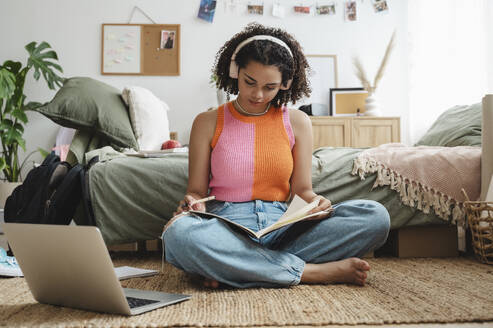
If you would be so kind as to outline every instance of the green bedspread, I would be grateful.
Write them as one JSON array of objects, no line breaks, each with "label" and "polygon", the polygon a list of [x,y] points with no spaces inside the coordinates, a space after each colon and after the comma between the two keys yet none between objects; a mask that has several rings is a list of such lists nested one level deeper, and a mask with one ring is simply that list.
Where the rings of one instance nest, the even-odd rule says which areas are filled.
[{"label": "green bedspread", "polygon": [[[162,158],[111,157],[96,164],[89,170],[89,188],[96,222],[107,244],[114,244],[155,239],[160,237],[163,226],[171,217],[178,203],[185,195],[188,172],[188,154],[172,154]],[[425,214],[415,209],[402,205],[398,194],[387,187],[382,187],[370,191],[377,174],[371,175],[362,181],[358,176],[351,175],[353,160],[363,149],[349,148],[321,148],[314,152],[312,160],[313,184],[315,192],[322,194],[336,203],[346,200],[359,198],[376,200],[383,204],[389,211],[391,218],[391,228],[395,229],[407,225],[423,225],[433,223],[439,224],[445,222],[432,214]]]}]

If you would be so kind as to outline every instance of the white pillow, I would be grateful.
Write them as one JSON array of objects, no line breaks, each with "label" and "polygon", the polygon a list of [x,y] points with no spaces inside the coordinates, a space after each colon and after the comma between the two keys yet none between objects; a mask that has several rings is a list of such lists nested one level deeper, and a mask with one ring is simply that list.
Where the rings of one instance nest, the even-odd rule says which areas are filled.
[{"label": "white pillow", "polygon": [[140,150],[160,150],[163,142],[170,139],[168,118],[166,113],[169,109],[168,105],[155,96],[152,92],[144,88],[135,86],[125,87],[122,92],[122,98],[129,107],[130,119],[133,130]]}]

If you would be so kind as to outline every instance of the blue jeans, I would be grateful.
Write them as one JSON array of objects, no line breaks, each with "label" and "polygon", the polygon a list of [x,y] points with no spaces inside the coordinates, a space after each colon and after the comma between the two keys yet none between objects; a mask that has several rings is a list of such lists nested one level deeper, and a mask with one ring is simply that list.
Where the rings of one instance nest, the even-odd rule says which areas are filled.
[{"label": "blue jeans", "polygon": [[[389,215],[386,209],[378,202],[367,200],[350,200],[333,206],[334,211],[331,217],[323,220],[302,221],[275,231],[259,239],[251,238],[245,233],[218,219],[208,219],[195,216],[184,216],[175,221],[163,234],[166,260],[176,267],[193,274],[197,274],[238,288],[259,287],[279,287],[299,284],[306,263],[324,263],[352,257],[359,257],[383,245],[387,238],[390,225]],[[275,222],[287,209],[286,203],[255,200],[238,203],[214,201],[207,204],[207,210],[235,221],[255,231],[259,230]]]}]

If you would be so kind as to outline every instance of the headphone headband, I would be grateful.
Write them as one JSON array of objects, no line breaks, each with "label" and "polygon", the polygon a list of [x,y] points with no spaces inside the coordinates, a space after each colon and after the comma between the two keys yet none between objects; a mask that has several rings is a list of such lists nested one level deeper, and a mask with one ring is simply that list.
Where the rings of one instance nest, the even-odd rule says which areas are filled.
[{"label": "headphone headband", "polygon": [[[238,79],[238,67],[235,60],[237,53],[247,44],[253,41],[258,40],[267,40],[275,43],[285,48],[289,53],[292,58],[293,56],[292,51],[286,43],[280,39],[270,35],[256,35],[246,39],[239,44],[236,48],[231,58],[229,73],[230,78]],[[281,90],[286,90],[290,88],[292,80],[291,79],[286,82],[286,86],[281,85]]]},{"label": "headphone headband", "polygon": [[283,41],[278,38],[274,37],[270,35],[255,35],[242,41],[236,48],[231,58],[233,60],[235,59],[238,52],[247,44],[253,41],[258,40],[267,40],[276,43],[281,46],[285,48],[289,53],[292,58],[293,56],[291,50],[287,44]]}]

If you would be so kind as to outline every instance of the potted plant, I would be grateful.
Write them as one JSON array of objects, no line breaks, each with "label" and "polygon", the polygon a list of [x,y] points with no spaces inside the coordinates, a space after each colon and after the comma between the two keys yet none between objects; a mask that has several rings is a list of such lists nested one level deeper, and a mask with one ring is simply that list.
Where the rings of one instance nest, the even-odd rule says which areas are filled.
[{"label": "potted plant", "polygon": [[0,153],[0,170],[3,176],[0,182],[0,208],[4,206],[5,199],[11,192],[20,182],[20,174],[23,163],[19,166],[19,147],[25,151],[25,141],[23,138],[24,129],[28,119],[26,111],[41,105],[39,102],[31,102],[25,103],[26,99],[24,92],[25,81],[29,71],[34,68],[33,78],[38,81],[42,75],[49,88],[53,90],[61,86],[63,82],[63,78],[58,75],[56,71],[63,72],[62,68],[56,63],[58,56],[48,43],[42,42],[38,45],[35,41],[24,46],[29,55],[25,66],[20,62],[9,60],[5,61],[0,67],[0,137],[2,146]]}]

